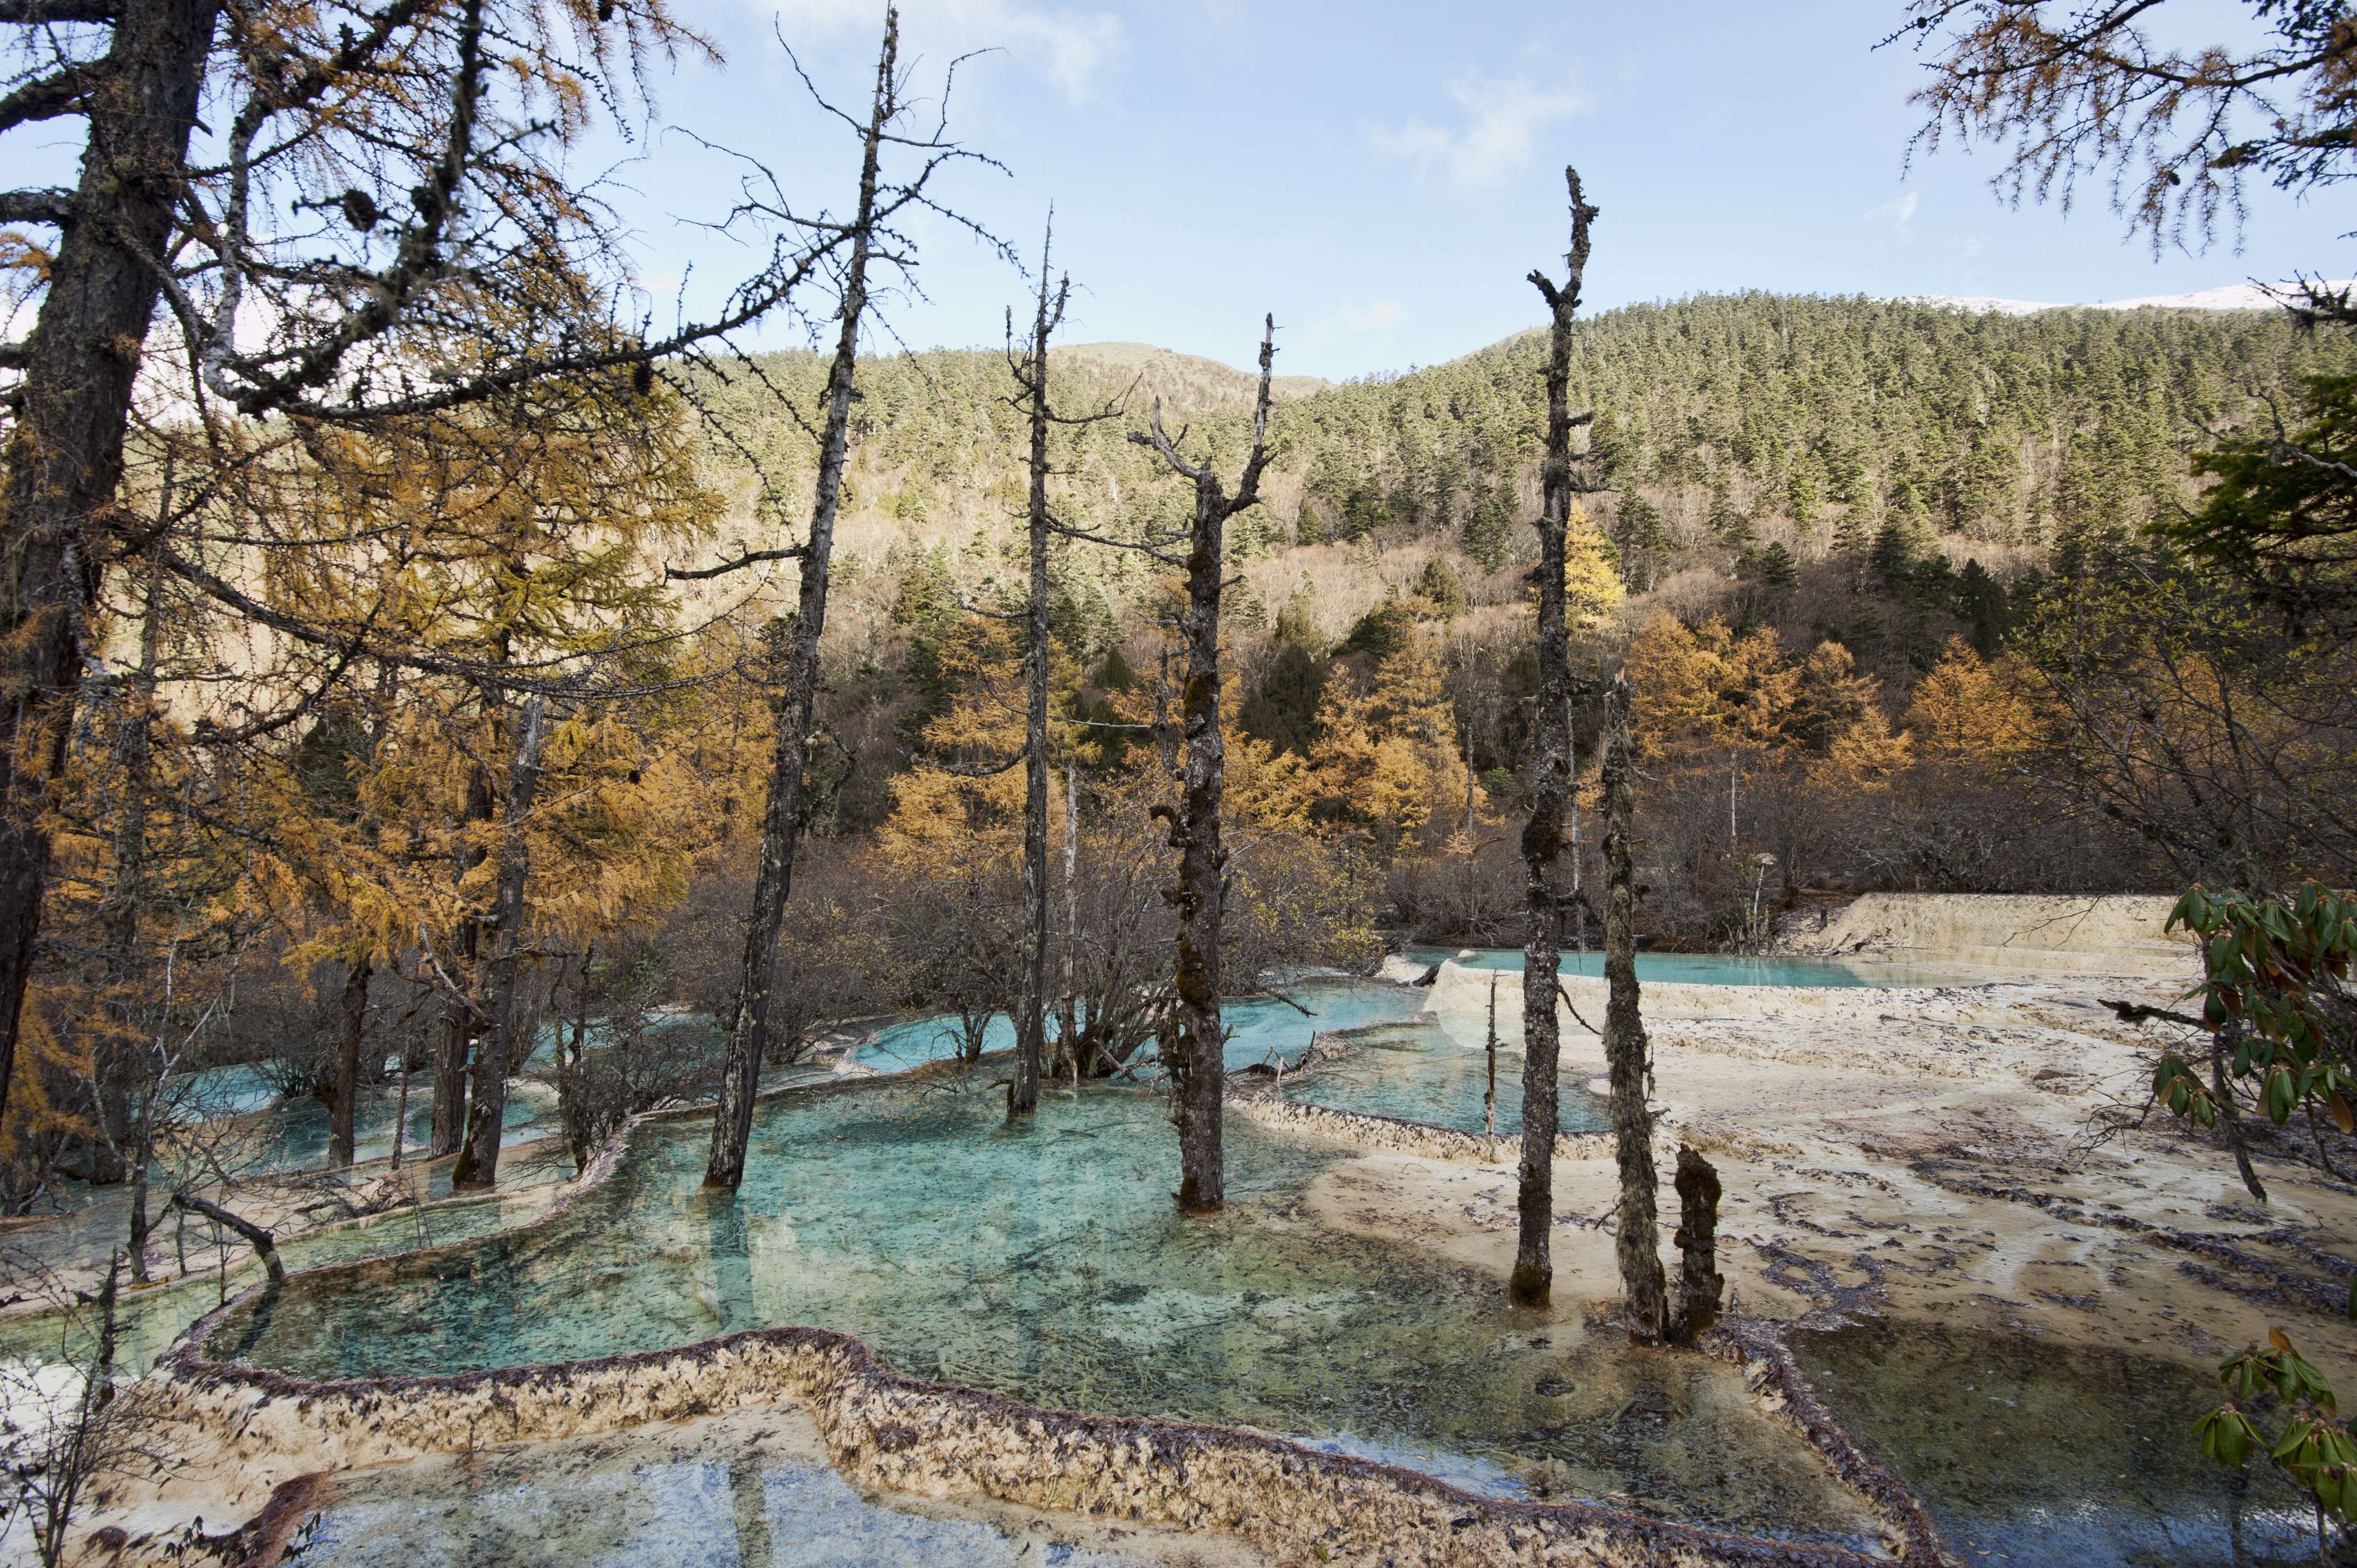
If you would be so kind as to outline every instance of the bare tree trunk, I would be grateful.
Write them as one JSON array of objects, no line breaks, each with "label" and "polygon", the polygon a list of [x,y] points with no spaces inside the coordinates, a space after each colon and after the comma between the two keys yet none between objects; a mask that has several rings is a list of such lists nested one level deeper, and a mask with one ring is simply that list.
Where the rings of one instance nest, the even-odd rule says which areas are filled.
[{"label": "bare tree trunk", "polygon": [[[475,1004],[476,961],[479,951],[479,921],[464,912],[452,941],[455,972],[441,977],[449,989],[444,997],[434,1063],[434,1080],[427,1157],[433,1160],[457,1152],[467,1125],[467,1071],[470,1045],[479,1031],[479,1012]],[[469,823],[490,820],[492,800],[489,778],[479,768],[471,770],[463,822]],[[484,858],[482,850],[461,847],[455,858],[454,881],[461,879]]]},{"label": "bare tree trunk", "polygon": [[364,956],[352,960],[342,992],[341,1024],[335,1090],[330,1110],[330,1144],[328,1162],[331,1169],[347,1167],[354,1164],[356,1104],[363,1043],[369,988],[372,972],[372,961]]},{"label": "bare tree trunk", "polygon": [[233,1231],[251,1244],[264,1265],[267,1276],[273,1283],[283,1283],[285,1274],[271,1231],[209,1200],[184,1190],[174,1194],[173,1203],[185,1210],[192,1210]]},{"label": "bare tree trunk", "polygon": [[0,521],[6,565],[0,568],[0,643],[6,683],[0,693],[0,1120],[5,1115],[49,865],[49,843],[39,823],[48,788],[59,774],[82,667],[83,618],[104,556],[103,533],[122,476],[124,436],[140,356],[161,287],[165,252],[217,13],[219,0],[149,0],[114,12],[110,47],[82,107],[90,126],[78,187],[68,202],[57,253],[46,271],[46,296],[23,349],[20,399],[5,449]]},{"label": "bare tree trunk", "polygon": [[1220,840],[1225,758],[1221,708],[1220,608],[1225,566],[1224,523],[1258,501],[1258,482],[1268,456],[1266,439],[1274,353],[1273,316],[1265,319],[1252,448],[1233,498],[1227,496],[1208,458],[1199,467],[1185,463],[1164,431],[1157,399],[1150,435],[1133,434],[1131,439],[1155,447],[1173,469],[1194,483],[1195,503],[1185,558],[1189,603],[1179,620],[1188,660],[1179,709],[1185,753],[1179,807],[1153,807],[1155,816],[1171,822],[1170,846],[1181,852],[1177,884],[1169,892],[1179,919],[1175,980],[1177,1036],[1167,1059],[1173,1085],[1173,1119],[1178,1130],[1182,1176],[1175,1198],[1182,1212],[1205,1215],[1223,1208],[1222,1101],[1224,1079],[1221,950],[1228,855]]},{"label": "bare tree trunk", "polygon": [[705,1187],[734,1191],[742,1181],[760,1069],[769,1048],[770,1010],[777,967],[777,943],[791,890],[794,859],[804,823],[804,774],[816,698],[819,649],[824,625],[832,547],[847,446],[858,334],[868,301],[866,276],[877,218],[879,156],[888,124],[896,113],[897,16],[888,10],[861,165],[858,198],[839,315],[839,333],[829,372],[812,526],[802,559],[798,607],[783,657],[785,669],[752,904],[727,1039]]},{"label": "bare tree trunk", "polygon": [[1048,741],[1047,720],[1049,650],[1048,545],[1050,523],[1048,503],[1048,435],[1052,417],[1049,396],[1049,342],[1064,312],[1069,283],[1049,293],[1049,245],[1043,242],[1039,296],[1028,357],[1008,356],[1019,381],[1029,428],[1028,528],[1029,575],[1026,655],[1026,791],[1022,892],[1025,920],[1017,1004],[1017,1058],[1007,1102],[1009,1117],[1036,1112],[1044,1054],[1046,950],[1049,938],[1049,894],[1047,883]]},{"label": "bare tree trunk", "polygon": [[1674,1183],[1680,1200],[1680,1224],[1672,1240],[1682,1252],[1681,1290],[1672,1337],[1689,1346],[1717,1319],[1721,1310],[1723,1281],[1716,1267],[1716,1220],[1723,1188],[1718,1175],[1708,1161],[1691,1148],[1682,1145],[1678,1153]]},{"label": "bare tree trunk", "polygon": [[1620,1181],[1616,1247],[1631,1335],[1645,1342],[1660,1339],[1666,1326],[1664,1271],[1660,1258],[1656,1202],[1658,1176],[1652,1152],[1652,1123],[1647,1109],[1649,1046],[1640,1015],[1640,988],[1634,963],[1635,882],[1631,838],[1632,801],[1629,688],[1625,675],[1617,675],[1607,691],[1603,777],[1606,821],[1604,846],[1609,886],[1605,922],[1605,970],[1609,991],[1604,1035]]},{"label": "bare tree trunk", "polygon": [[1498,978],[1493,971],[1489,987],[1488,1017],[1485,1046],[1486,1066],[1485,1091],[1483,1102],[1484,1119],[1485,1159],[1495,1160],[1495,1114],[1498,1045],[1496,1016]]},{"label": "bare tree trunk", "polygon": [[1539,533],[1537,636],[1536,759],[1533,810],[1520,843],[1525,871],[1526,937],[1523,972],[1524,1047],[1523,1130],[1518,1180],[1519,1245],[1509,1285],[1510,1300],[1519,1305],[1543,1305],[1551,1294],[1552,1159],[1557,1123],[1558,1022],[1556,1006],[1561,935],[1561,900],[1556,885],[1572,762],[1568,717],[1571,695],[1565,605],[1566,539],[1573,489],[1570,415],[1567,400],[1572,328],[1589,248],[1588,227],[1597,210],[1584,204],[1577,173],[1566,169],[1573,223],[1567,280],[1560,290],[1537,270],[1529,275],[1550,306],[1553,317],[1545,381],[1548,413]]},{"label": "bare tree trunk", "polygon": [[[148,800],[152,774],[155,702],[158,682],[162,585],[160,534],[156,548],[151,551],[141,626],[139,665],[118,721],[119,773],[124,782],[113,849],[114,884],[105,922],[108,977],[126,993],[120,1010],[125,1047],[98,1051],[95,1063],[101,1126],[108,1144],[131,1145],[120,1155],[130,1177],[129,1261],[135,1282],[147,1282],[145,1246],[151,1225],[146,1200],[156,1101],[163,1093],[171,1063],[163,1045],[166,1018],[157,1018],[155,1073],[135,1121],[129,1115],[127,1040],[146,1034],[137,1015],[137,993],[129,983],[144,964],[138,949],[142,912],[146,903]],[[158,526],[169,516],[173,489],[167,457],[158,510]],[[118,1124],[111,1103],[119,1096],[124,1112]]]},{"label": "bare tree trunk", "polygon": [[539,779],[544,706],[541,694],[528,697],[522,714],[522,729],[511,765],[495,904],[498,948],[493,962],[494,991],[491,1032],[478,1051],[467,1140],[453,1172],[453,1187],[493,1188],[503,1130],[505,1081],[516,1063],[517,998],[530,855],[528,824]]},{"label": "bare tree trunk", "polygon": [[1062,971],[1058,1043],[1054,1064],[1055,1076],[1069,1075],[1076,1085],[1080,1072],[1075,973],[1078,936],[1077,880],[1078,822],[1076,767],[1067,765],[1064,822],[1063,885],[1065,908],[1065,927],[1061,955]]}]

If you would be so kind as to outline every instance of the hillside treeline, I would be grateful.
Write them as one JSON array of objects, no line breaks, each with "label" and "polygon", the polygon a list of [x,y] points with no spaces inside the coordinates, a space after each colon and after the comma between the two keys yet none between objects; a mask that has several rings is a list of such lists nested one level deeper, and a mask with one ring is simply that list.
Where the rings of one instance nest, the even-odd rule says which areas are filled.
[{"label": "hillside treeline", "polygon": [[[235,1174],[205,1097],[231,1067],[296,1095],[405,1101],[416,1078],[413,1152],[450,1152],[516,1072],[553,1092],[576,1159],[633,1111],[714,1088],[792,615],[784,566],[714,577],[687,564],[759,557],[808,515],[823,366],[791,353],[672,380],[535,393],[333,438],[156,424],[136,442],[127,510],[174,513],[181,549],[111,571],[92,615],[111,673],[84,704],[49,820],[61,867],[10,1141],[8,1207],[25,1212],[72,1183],[138,1179],[147,1154]],[[2201,490],[2189,455],[2346,357],[2268,315],[1975,317],[1900,305],[1747,296],[1621,311],[1584,327],[1574,395],[1595,401],[1594,464],[1610,481],[1571,527],[1566,590],[1578,671],[1627,670],[1637,692],[1642,929],[1660,945],[1758,945],[1784,911],[1863,886],[1996,891],[2169,886],[2215,827],[2161,800],[2165,748],[2222,735],[2201,768],[2247,762],[2218,693],[2273,693],[2269,755],[2337,757],[2328,699],[2349,684],[2159,537]],[[1315,967],[1372,964],[1388,939],[1519,941],[1534,687],[1525,525],[1534,513],[1535,345],[1525,338],[1411,376],[1301,389],[1279,403],[1268,499],[1236,520],[1226,631],[1231,996]],[[1020,793],[1023,430],[1002,354],[936,351],[861,363],[839,522],[772,1068],[854,1019],[945,1012],[968,1052],[1011,1004],[1020,935]],[[1168,845],[1148,812],[1172,794],[1180,596],[1152,556],[1064,535],[1050,549],[1051,954],[1060,1074],[1117,1075],[1156,1058],[1168,1011]],[[1053,432],[1055,517],[1079,532],[1135,538],[1182,518],[1188,496],[1129,436],[1157,395],[1219,464],[1240,458],[1245,379],[1153,352],[1074,349],[1054,358],[1060,407],[1118,414]],[[2273,870],[2332,865],[2340,847],[2298,824],[2240,840]],[[1582,821],[1594,814],[1598,714],[1592,689],[1574,713]],[[1594,886],[1595,832],[1579,830],[1577,860]]]}]

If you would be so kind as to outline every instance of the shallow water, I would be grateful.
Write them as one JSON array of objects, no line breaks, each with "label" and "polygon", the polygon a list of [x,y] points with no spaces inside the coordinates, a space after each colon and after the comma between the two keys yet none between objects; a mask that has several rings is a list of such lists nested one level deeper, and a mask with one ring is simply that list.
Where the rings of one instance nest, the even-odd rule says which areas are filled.
[{"label": "shallow water", "polygon": [[[1475,1133],[1484,1132],[1483,1101],[1487,1084],[1486,1052],[1464,1048],[1437,1022],[1420,1018],[1361,1029],[1346,1037],[1361,1053],[1339,1065],[1322,1068],[1283,1090],[1287,1098],[1332,1108],[1415,1121]],[[1557,1127],[1570,1133],[1609,1130],[1609,1106],[1568,1077],[1559,1082]],[[1521,1129],[1523,1055],[1518,1051],[1501,1052],[1497,1065],[1495,1129],[1501,1136],[1517,1134]]]},{"label": "shallow water", "polygon": [[[442,1202],[371,1217],[281,1242],[278,1249],[285,1265],[290,1271],[468,1240],[526,1222],[543,1213],[555,1195],[544,1187],[534,1192],[508,1191],[456,1203]],[[217,1250],[210,1244],[207,1227],[192,1221],[188,1235],[188,1274],[181,1275],[167,1240],[159,1282],[143,1288],[125,1282],[119,1317],[120,1353],[128,1365],[144,1370],[191,1324],[253,1281],[253,1253],[242,1241]],[[0,1314],[0,1355],[37,1361],[71,1360],[88,1353],[85,1342],[95,1325],[85,1313]],[[544,1165],[524,1160],[503,1162],[502,1178],[519,1186],[558,1178],[570,1169],[552,1153]],[[448,1197],[447,1162],[432,1186],[436,1197]]]},{"label": "shallow water", "polygon": [[1212,1421],[1327,1440],[1501,1493],[1635,1494],[1684,1517],[1808,1538],[1857,1539],[1866,1523],[1805,1451],[1754,1406],[1730,1369],[1687,1355],[1636,1352],[1569,1322],[1507,1310],[1494,1279],[1324,1229],[1301,1207],[1304,1188],[1346,1153],[1231,1120],[1227,1132],[1230,1209],[1212,1220],[1182,1220],[1170,1208],[1176,1146],[1157,1098],[1104,1087],[1045,1099],[1035,1127],[1009,1132],[985,1070],[964,1079],[768,1101],[757,1124],[747,1184],[733,1203],[698,1190],[708,1131],[701,1121],[646,1127],[617,1177],[551,1223],[428,1259],[387,1259],[327,1278],[299,1278],[226,1321],[211,1349],[309,1378],[443,1371],[591,1357],[691,1342],[740,1327],[803,1322],[858,1333],[897,1370],[1001,1391],[1054,1407]]},{"label": "shallow water", "polygon": [[[935,1564],[976,1568],[1146,1568],[1146,1560],[1116,1550],[1141,1531],[1018,1513],[1015,1518],[971,1517],[974,1509],[908,1498],[862,1496],[791,1433],[792,1422],[739,1417],[681,1428],[666,1425],[554,1443],[523,1444],[345,1473],[288,1559],[307,1564],[447,1564],[474,1568],[897,1568]],[[1076,1523],[1117,1549],[1111,1552],[1055,1539]]]},{"label": "shallow water", "polygon": [[[1635,961],[1640,983],[1813,987],[1926,987],[1986,984],[1991,977],[1987,972],[1935,965],[1764,956],[1638,952]],[[1420,947],[1408,950],[1405,957],[1426,964],[1450,960],[1466,968],[1521,972],[1524,957],[1521,949],[1450,949]],[[1601,977],[1603,954],[1594,950],[1562,952],[1557,973]]]},{"label": "shallow water", "polygon": [[2310,1510],[2259,1455],[2240,1476],[2200,1455],[2194,1424],[2222,1396],[2214,1379],[2178,1363],[2117,1350],[2063,1349],[2024,1336],[1950,1330],[1916,1323],[1868,1320],[1836,1332],[1792,1335],[1793,1351],[1814,1388],[1864,1451],[1910,1482],[1963,1561],[2103,1568],[2260,1568],[2317,1562]]},{"label": "shallow water", "polygon": [[[1300,1054],[1317,1035],[1407,1018],[1421,1009],[1426,993],[1412,987],[1385,983],[1318,977],[1303,982],[1286,993],[1308,1011],[1305,1013],[1271,997],[1250,998],[1224,1003],[1222,1016],[1230,1033],[1224,1060],[1231,1069]],[[888,1026],[851,1053],[853,1062],[881,1071],[893,1071],[956,1056],[962,1036],[955,1017],[942,1015]],[[1011,1022],[1001,1013],[986,1022],[984,1048],[988,1052],[1013,1048],[1016,1042]]]}]

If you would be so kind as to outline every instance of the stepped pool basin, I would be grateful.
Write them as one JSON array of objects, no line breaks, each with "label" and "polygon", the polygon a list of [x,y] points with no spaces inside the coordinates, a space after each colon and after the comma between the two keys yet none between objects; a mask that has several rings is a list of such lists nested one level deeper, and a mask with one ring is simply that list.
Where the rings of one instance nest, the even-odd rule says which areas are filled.
[{"label": "stepped pool basin", "polygon": [[898,1371],[996,1391],[1055,1407],[1241,1424],[1389,1459],[1497,1495],[1633,1496],[1685,1519],[1800,1539],[1866,1541],[1871,1522],[1810,1454],[1755,1405],[1733,1369],[1689,1354],[1631,1351],[1611,1332],[1588,1333],[1576,1307],[1553,1315],[1512,1311],[1488,1276],[1323,1228],[1305,1208],[1306,1188],[1348,1152],[1230,1121],[1228,1211],[1206,1221],[1173,1212],[1176,1156],[1158,1098],[1105,1087],[1044,1098],[1036,1126],[1008,1131],[986,1066],[974,1073],[766,1101],[756,1127],[748,1179],[733,1202],[698,1190],[709,1130],[702,1120],[645,1124],[612,1179],[545,1224],[449,1249],[303,1276],[252,1298],[218,1325],[208,1352],[311,1379],[426,1373],[585,1359],[692,1342],[746,1326],[803,1322],[859,1334]]},{"label": "stepped pool basin", "polygon": [[[1286,1098],[1335,1109],[1418,1122],[1473,1133],[1484,1132],[1483,1102],[1489,1072],[1485,1051],[1465,1048],[1435,1021],[1421,1017],[1359,1028],[1343,1036],[1357,1053],[1338,1063],[1324,1066],[1282,1089]],[[1609,1107],[1568,1074],[1558,1082],[1557,1128],[1566,1133],[1600,1132],[1609,1129]],[[1495,1088],[1495,1131],[1503,1137],[1521,1132],[1523,1056],[1518,1047],[1500,1053]]]},{"label": "stepped pool basin", "polygon": [[[1637,975],[1641,983],[1663,983],[1798,987],[1931,987],[1987,984],[1992,978],[1990,972],[1921,963],[1895,963],[1794,957],[1640,952],[1636,956]],[[1521,972],[1524,958],[1521,949],[1451,949],[1418,947],[1406,950],[1404,956],[1426,965],[1448,960],[1467,968]],[[1558,974],[1602,976],[1603,954],[1598,950],[1565,951],[1559,957]]]}]

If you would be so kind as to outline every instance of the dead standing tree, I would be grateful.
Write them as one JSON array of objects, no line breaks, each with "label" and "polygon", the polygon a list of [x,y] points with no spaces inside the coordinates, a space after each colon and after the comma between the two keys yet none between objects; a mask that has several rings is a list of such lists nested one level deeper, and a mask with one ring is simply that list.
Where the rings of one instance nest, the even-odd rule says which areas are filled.
[{"label": "dead standing tree", "polygon": [[1557,888],[1558,864],[1564,846],[1564,816],[1574,768],[1569,719],[1572,694],[1566,615],[1566,541],[1575,481],[1572,432],[1593,420],[1592,411],[1574,417],[1567,406],[1572,328],[1589,251],[1589,225],[1598,210],[1584,202],[1577,169],[1566,169],[1572,225],[1566,282],[1560,289],[1538,269],[1528,274],[1552,312],[1550,351],[1544,371],[1548,412],[1536,576],[1538,694],[1535,727],[1538,750],[1531,813],[1520,843],[1526,870],[1526,939],[1523,980],[1524,1040],[1523,1103],[1518,1191],[1519,1240],[1508,1294],[1516,1305],[1543,1305],[1551,1294],[1552,1160],[1557,1121],[1558,1022],[1556,1002],[1563,898]]},{"label": "dead standing tree", "polygon": [[[1633,1337],[1649,1342],[1660,1339],[1668,1326],[1657,1217],[1658,1174],[1652,1151],[1652,1125],[1647,1105],[1649,1044],[1641,1018],[1634,937],[1636,891],[1631,843],[1634,769],[1630,723],[1630,687],[1625,674],[1618,674],[1606,690],[1603,769],[1606,822],[1604,846],[1608,887],[1604,941],[1608,998],[1603,1038],[1610,1086],[1609,1108],[1615,1137],[1620,1192],[1617,1211],[1616,1247],[1629,1329]],[[1708,1232],[1689,1227],[1699,1253],[1706,1258],[1712,1246]],[[1690,1253],[1687,1288],[1690,1298],[1701,1288]],[[1699,1271],[1716,1280],[1706,1262]]]},{"label": "dead standing tree", "polygon": [[[1007,1105],[1010,1116],[1036,1112],[1045,1058],[1045,964],[1049,931],[1048,875],[1049,685],[1050,654],[1049,542],[1051,533],[1069,532],[1055,522],[1049,505],[1050,427],[1091,424],[1118,416],[1117,404],[1084,416],[1057,414],[1049,394],[1049,340],[1061,323],[1069,298],[1069,277],[1060,279],[1049,292],[1051,231],[1042,248],[1038,299],[1028,349],[1016,350],[1009,314],[1007,365],[1018,390],[1012,402],[1026,416],[1029,435],[1027,518],[1029,578],[1025,618],[1026,785],[1022,896],[1024,924],[1016,1016],[1017,1061]],[[1076,802],[1067,807],[1066,881],[1069,909],[1073,870]],[[1065,1051],[1071,1052],[1071,956],[1067,949]],[[1068,799],[1076,792],[1068,777]]]},{"label": "dead standing tree", "polygon": [[1173,1087],[1173,1119],[1180,1135],[1181,1181],[1175,1197],[1182,1212],[1205,1215],[1223,1208],[1222,1111],[1224,1033],[1221,1008],[1221,942],[1228,857],[1220,842],[1224,774],[1219,636],[1226,521],[1259,503],[1259,482],[1270,455],[1267,438],[1274,352],[1272,316],[1265,318],[1251,446],[1232,496],[1226,492],[1209,457],[1190,466],[1164,429],[1157,398],[1148,433],[1131,433],[1130,440],[1154,448],[1175,473],[1193,484],[1195,503],[1185,557],[1188,601],[1179,621],[1188,658],[1179,714],[1185,746],[1179,806],[1153,806],[1152,815],[1171,824],[1169,845],[1180,852],[1178,881],[1165,895],[1178,909],[1175,1054],[1168,1065]]},{"label": "dead standing tree", "polygon": [[[1004,254],[1005,248],[928,196],[927,184],[942,166],[959,160],[990,161],[944,140],[949,90],[940,95],[941,120],[930,134],[909,135],[897,129],[912,106],[899,62],[897,10],[888,9],[869,112],[863,122],[813,96],[862,137],[863,153],[857,203],[849,223],[820,226],[845,242],[835,344],[823,396],[818,467],[809,535],[800,546],[757,552],[714,568],[671,573],[679,578],[708,578],[759,562],[798,557],[801,564],[798,605],[781,639],[777,729],[741,968],[731,1011],[705,1187],[733,1191],[742,1181],[760,1069],[770,1048],[778,941],[791,893],[794,860],[806,818],[806,769],[813,725],[833,544],[848,444],[859,332],[870,308],[869,269],[878,263],[907,273],[915,265],[915,247],[893,221],[915,208],[967,226]],[[912,175],[893,184],[883,179],[880,162],[886,147],[914,151],[920,162]]]}]

